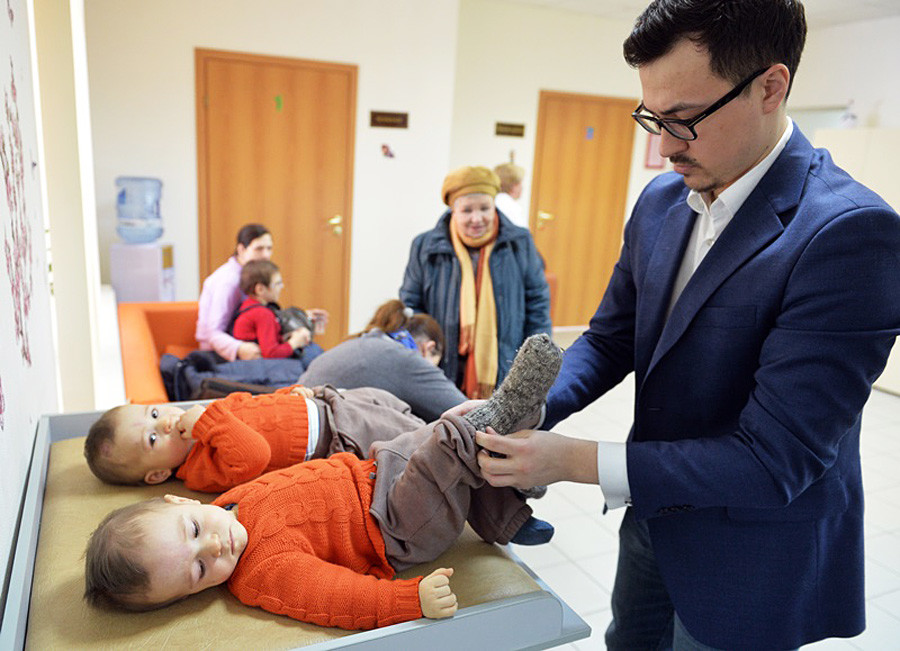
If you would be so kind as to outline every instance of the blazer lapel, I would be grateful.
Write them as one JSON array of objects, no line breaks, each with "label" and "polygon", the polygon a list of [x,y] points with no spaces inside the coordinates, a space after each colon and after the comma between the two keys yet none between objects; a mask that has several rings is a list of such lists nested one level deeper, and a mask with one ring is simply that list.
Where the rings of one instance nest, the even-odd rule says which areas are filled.
[{"label": "blazer lapel", "polygon": [[[782,233],[785,227],[780,217],[797,206],[809,171],[813,149],[795,124],[793,133],[785,149],[747,199],[701,263],[687,284],[664,325],[648,367],[648,373],[683,334],[697,313],[721,284],[749,259]],[[666,318],[664,313],[656,318]]]},{"label": "blazer lapel", "polygon": [[663,327],[673,286],[696,218],[696,214],[683,200],[670,208],[663,221],[644,275],[645,281],[641,287],[635,325],[636,349],[636,369],[638,373],[649,364],[651,353],[654,349]]}]

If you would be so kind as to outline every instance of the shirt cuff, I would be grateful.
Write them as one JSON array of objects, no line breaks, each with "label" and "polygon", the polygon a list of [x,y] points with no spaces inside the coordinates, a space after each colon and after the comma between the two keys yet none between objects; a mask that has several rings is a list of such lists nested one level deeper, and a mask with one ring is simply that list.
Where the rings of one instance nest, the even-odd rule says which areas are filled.
[{"label": "shirt cuff", "polygon": [[539,419],[537,423],[532,429],[540,429],[545,421],[546,419],[546,401],[541,406],[540,412]]},{"label": "shirt cuff", "polygon": [[604,511],[631,505],[631,495],[628,481],[626,447],[626,443],[607,442],[599,441],[597,449],[597,465],[599,482],[606,504]]}]

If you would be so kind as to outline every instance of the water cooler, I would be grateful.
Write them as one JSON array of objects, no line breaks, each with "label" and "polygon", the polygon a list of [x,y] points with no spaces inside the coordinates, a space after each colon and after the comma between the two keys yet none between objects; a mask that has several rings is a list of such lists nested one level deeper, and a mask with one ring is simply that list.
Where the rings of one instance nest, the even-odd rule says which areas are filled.
[{"label": "water cooler", "polygon": [[117,192],[117,232],[124,241],[112,244],[110,252],[110,273],[117,302],[175,301],[175,283],[173,245],[157,241],[163,231],[159,207],[162,183],[159,179],[143,177],[117,177],[116,182]]}]

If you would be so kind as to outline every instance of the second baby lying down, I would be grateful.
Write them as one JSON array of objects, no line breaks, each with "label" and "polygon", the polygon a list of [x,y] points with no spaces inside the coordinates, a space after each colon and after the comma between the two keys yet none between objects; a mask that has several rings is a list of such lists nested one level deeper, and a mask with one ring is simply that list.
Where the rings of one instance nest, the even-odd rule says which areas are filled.
[{"label": "second baby lying down", "polygon": [[425,422],[412,414],[408,405],[384,390],[372,388],[353,389],[340,392],[329,386],[310,387],[294,386],[280,389],[273,394],[251,395],[243,392],[233,393],[206,406],[196,405],[186,410],[171,404],[153,405],[123,405],[109,410],[91,427],[85,442],[85,456],[92,472],[104,482],[116,484],[159,484],[174,475],[192,490],[219,493],[271,471],[310,459],[327,457],[340,452],[350,452],[360,458],[367,458],[372,442],[390,439],[421,426]]}]

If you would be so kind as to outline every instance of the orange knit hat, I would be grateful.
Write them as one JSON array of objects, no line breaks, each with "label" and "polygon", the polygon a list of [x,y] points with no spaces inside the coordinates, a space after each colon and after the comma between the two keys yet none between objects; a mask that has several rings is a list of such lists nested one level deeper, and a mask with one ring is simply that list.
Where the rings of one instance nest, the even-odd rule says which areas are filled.
[{"label": "orange knit hat", "polygon": [[479,166],[464,166],[449,173],[444,180],[441,192],[445,204],[451,207],[456,198],[470,194],[483,193],[494,197],[500,191],[500,179],[490,168]]}]

